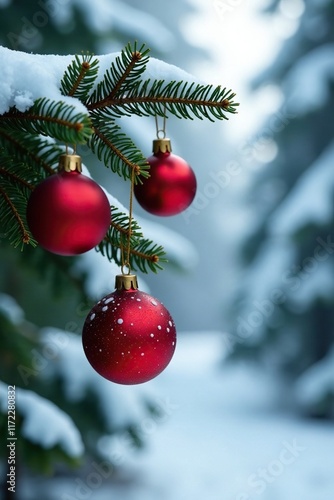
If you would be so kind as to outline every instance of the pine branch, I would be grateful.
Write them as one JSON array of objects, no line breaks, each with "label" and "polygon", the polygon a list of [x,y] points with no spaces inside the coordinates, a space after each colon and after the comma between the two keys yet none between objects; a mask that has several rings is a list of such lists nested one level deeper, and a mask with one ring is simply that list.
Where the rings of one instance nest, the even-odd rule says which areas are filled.
[{"label": "pine branch", "polygon": [[232,91],[220,86],[215,87],[211,85],[207,86],[200,84],[173,81],[167,84],[162,80],[156,80],[152,82],[149,79],[142,82],[137,82],[125,94],[103,100],[87,106],[89,110],[99,109],[103,109],[105,118],[111,118],[135,115],[143,116],[158,115],[164,116],[166,111],[170,112],[175,116],[179,118],[190,119],[197,118],[201,119],[206,118],[213,122],[216,119],[228,119],[227,113],[235,114],[238,104],[233,102],[235,95]]},{"label": "pine branch", "polygon": [[[1,227],[1,231],[13,245],[14,247],[25,244],[30,243],[34,245],[36,244],[31,238],[30,234],[26,226],[26,223],[23,215],[19,213],[17,196],[15,191],[7,187],[6,191],[1,185],[0,188],[0,195]],[[19,228],[19,238],[17,234],[17,228]],[[13,195],[7,194],[12,190]],[[14,205],[14,199],[16,202]]]},{"label": "pine branch", "polygon": [[[150,240],[144,238],[140,226],[133,218],[131,222],[130,243],[130,265],[133,270],[138,269],[146,274],[149,269],[154,272],[162,268],[159,262],[166,262],[164,249]],[[112,207],[112,217],[111,226],[106,236],[97,249],[111,261],[115,261],[117,265],[122,266],[127,253],[129,230],[129,216],[119,211],[114,207]]]},{"label": "pine branch", "polygon": [[[235,94],[230,90],[217,86],[198,84],[194,82],[173,81],[167,84],[162,80],[143,79],[149,57],[149,50],[143,45],[138,48],[136,43],[127,45],[115,59],[98,84],[94,87],[98,76],[99,60],[91,55],[76,56],[64,73],[60,86],[61,93],[79,99],[88,112],[78,111],[78,107],[63,101],[58,102],[47,98],[38,99],[30,109],[23,113],[13,108],[0,117],[0,177],[2,182],[0,194],[1,224],[10,241],[17,245],[29,242],[35,244],[28,231],[25,216],[27,202],[30,192],[37,183],[54,172],[54,166],[63,150],[54,141],[70,144],[87,144],[102,162],[114,172],[126,179],[134,178],[135,183],[149,176],[149,164],[141,151],[116,123],[116,119],[125,116],[165,116],[170,114],[183,119],[205,118],[211,121],[227,119],[229,114],[235,114],[238,104],[233,101]],[[97,249],[110,260],[122,265],[128,249],[130,266],[144,272],[162,270],[160,263],[166,261],[163,248],[143,236],[142,232],[136,221],[132,220],[130,229],[128,215],[120,213],[113,206],[112,223],[106,236]],[[127,247],[130,234],[130,251]]]},{"label": "pine branch", "polygon": [[33,191],[34,187],[28,182],[20,177],[19,175],[0,167],[0,177],[7,177],[10,181],[11,183],[19,185],[30,190],[31,191]]},{"label": "pine branch", "polygon": [[11,156],[17,161],[26,162],[38,175],[39,180],[46,176],[54,173],[54,169],[51,167],[58,164],[59,156],[64,151],[57,144],[52,142],[48,139],[43,138],[38,135],[34,135],[25,132],[10,130],[0,128],[0,145],[6,152],[7,157]]},{"label": "pine branch", "polygon": [[84,55],[80,57],[78,55],[67,68],[61,82],[61,90],[63,94],[77,98],[84,102],[86,101],[98,75],[99,63],[99,59],[93,59],[93,55]]},{"label": "pine branch", "polygon": [[37,100],[29,110],[23,113],[18,111],[14,108],[0,116],[0,127],[14,130],[18,130],[34,134],[39,134],[46,135],[64,142],[74,144],[86,142],[92,132],[91,123],[89,116],[83,113],[79,113],[74,106],[61,102],[57,102],[44,98]]},{"label": "pine branch", "polygon": [[126,179],[130,179],[132,170],[135,172],[135,184],[139,176],[146,178],[149,176],[149,165],[143,154],[128,136],[122,132],[120,126],[113,124],[106,124],[105,120],[97,116],[93,118],[93,127],[94,133],[90,141],[90,146],[92,150],[104,164],[114,172]]},{"label": "pine branch", "polygon": [[146,70],[146,65],[149,59],[148,54],[150,49],[146,49],[144,43],[138,50],[135,42],[133,48],[129,43],[111,65],[110,69],[106,71],[102,80],[98,85],[96,89],[92,94],[87,103],[88,109],[97,109],[105,106],[109,99],[114,99],[117,95],[121,95],[129,89],[133,85],[138,82],[142,74]]}]

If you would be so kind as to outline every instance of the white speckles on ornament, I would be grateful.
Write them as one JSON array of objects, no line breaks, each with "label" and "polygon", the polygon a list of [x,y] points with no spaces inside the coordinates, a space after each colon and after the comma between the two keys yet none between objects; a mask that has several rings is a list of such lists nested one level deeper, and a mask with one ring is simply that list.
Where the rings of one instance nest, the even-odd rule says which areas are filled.
[{"label": "white speckles on ornament", "polygon": [[175,344],[174,340],[172,343],[172,346],[176,345]]},{"label": "white speckles on ornament", "polygon": [[129,324],[132,326],[134,326],[134,324],[132,323]]},{"label": "white speckles on ornament", "polygon": [[107,305],[109,302],[113,302],[114,301],[114,297],[109,297],[105,302]]},{"label": "white speckles on ornament", "polygon": [[141,299],[139,298],[137,298],[136,301],[141,302]]},{"label": "white speckles on ornament", "polygon": [[141,353],[141,356],[144,356],[145,354],[146,353]]},{"label": "white speckles on ornament", "polygon": [[96,316],[95,312],[94,314],[93,312],[90,317],[90,320],[93,321]]},{"label": "white speckles on ornament", "polygon": [[150,337],[152,337],[153,339],[154,335],[153,332],[152,334],[151,332]]},{"label": "white speckles on ornament", "polygon": [[170,332],[170,328],[166,327],[168,328],[166,329],[168,333]]},{"label": "white speckles on ornament", "polygon": [[173,325],[172,321],[169,320],[169,326],[172,327]]},{"label": "white speckles on ornament", "polygon": [[124,320],[122,318],[118,318],[120,319],[117,319],[117,323],[119,324],[123,324]]},{"label": "white speckles on ornament", "polygon": [[106,312],[108,310],[108,306],[104,306],[102,309],[103,312]]},{"label": "white speckles on ornament", "polygon": [[102,352],[102,349],[99,349],[99,352]]},{"label": "white speckles on ornament", "polygon": [[151,304],[155,306],[157,306],[158,305],[156,301],[155,300],[151,300]]},{"label": "white speckles on ornament", "polygon": [[161,330],[162,329],[161,325],[159,325],[157,326],[158,330]]}]

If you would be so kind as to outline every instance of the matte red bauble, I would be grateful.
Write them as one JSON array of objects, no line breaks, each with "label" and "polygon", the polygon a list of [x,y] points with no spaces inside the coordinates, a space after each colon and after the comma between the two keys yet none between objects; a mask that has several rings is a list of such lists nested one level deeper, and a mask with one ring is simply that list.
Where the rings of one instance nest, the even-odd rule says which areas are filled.
[{"label": "matte red bauble", "polygon": [[118,275],[116,279],[116,290],[103,298],[91,309],[84,323],[82,341],[85,354],[92,367],[103,377],[113,382],[126,385],[144,383],[155,377],[163,371],[169,363],[174,353],[176,341],[176,331],[173,319],[163,304],[148,294],[137,290],[137,280],[135,275]]},{"label": "matte red bauble", "polygon": [[51,252],[62,255],[76,255],[87,251],[99,244],[106,234],[111,222],[110,205],[107,197],[99,185],[88,177],[81,173],[81,160],[79,155],[61,155],[60,160],[60,172],[47,178],[37,186],[30,196],[27,207],[27,222],[33,236],[42,247]]},{"label": "matte red bauble", "polygon": [[196,178],[194,172],[185,160],[178,156],[171,153],[170,139],[158,139],[153,142],[153,155],[147,159],[150,166],[150,177],[134,187],[134,194],[139,204],[147,211],[152,214],[160,216],[170,216],[178,214],[183,211],[190,205],[194,198],[196,193]]}]

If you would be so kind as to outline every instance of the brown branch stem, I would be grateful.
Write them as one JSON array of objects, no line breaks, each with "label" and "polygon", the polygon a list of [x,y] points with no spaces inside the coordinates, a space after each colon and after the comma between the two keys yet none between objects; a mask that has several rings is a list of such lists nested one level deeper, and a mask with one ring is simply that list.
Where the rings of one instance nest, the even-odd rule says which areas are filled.
[{"label": "brown branch stem", "polygon": [[2,195],[5,201],[9,207],[18,223],[22,235],[22,239],[23,243],[28,243],[30,240],[30,236],[28,232],[26,230],[23,222],[16,208],[7,194],[4,189],[0,186],[0,195]]},{"label": "brown branch stem", "polygon": [[212,101],[191,99],[187,98],[169,97],[162,97],[160,96],[156,97],[146,96],[126,97],[116,98],[107,96],[108,97],[98,102],[89,104],[87,106],[88,109],[91,110],[97,109],[105,107],[118,107],[134,103],[151,103],[178,104],[182,104],[186,106],[190,106],[190,105],[211,107],[228,109],[231,103],[228,99],[224,99],[221,101]]},{"label": "brown branch stem", "polygon": [[141,171],[139,165],[133,163],[129,161],[127,157],[96,127],[93,127],[93,131],[101,140],[105,145],[113,151],[113,153],[121,159],[123,163],[127,165],[130,169],[134,171],[136,175],[139,175]]},{"label": "brown branch stem", "polygon": [[25,119],[32,121],[38,121],[56,123],[70,129],[73,129],[77,131],[81,131],[84,126],[83,124],[79,122],[73,123],[67,120],[63,120],[56,117],[41,115],[32,114],[26,113],[20,113],[16,112],[8,112],[0,116],[0,121],[12,120],[16,120]]},{"label": "brown branch stem", "polygon": [[75,93],[81,82],[85,76],[87,72],[90,68],[90,64],[86,61],[85,60],[82,64],[81,71],[76,81],[73,85],[69,93],[68,94],[69,96],[73,96]]},{"label": "brown branch stem", "polygon": [[23,185],[32,191],[34,190],[34,186],[32,185],[27,181],[23,179],[9,171],[5,169],[0,167],[0,175],[6,176],[10,178],[16,182]]}]

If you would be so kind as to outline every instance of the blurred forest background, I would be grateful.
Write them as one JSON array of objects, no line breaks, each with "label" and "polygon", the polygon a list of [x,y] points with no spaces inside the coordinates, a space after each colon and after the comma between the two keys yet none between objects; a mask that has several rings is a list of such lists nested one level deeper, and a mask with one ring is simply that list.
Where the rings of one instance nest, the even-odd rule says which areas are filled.
[{"label": "blurred forest background", "polygon": [[[2,0],[0,4],[0,44],[11,49],[44,54],[75,54],[87,50],[99,54],[118,51],[129,41],[147,42],[152,56],[176,65],[210,83],[219,83],[234,90],[241,105],[238,116],[230,123],[209,123],[167,119],[167,135],[172,139],[173,151],[187,160],[196,172],[199,190],[192,206],[179,217],[158,221],[135,206],[135,215],[165,246],[172,262],[158,275],[139,276],[140,284],[165,304],[175,319],[179,336],[191,339],[192,331],[205,340],[206,333],[215,331],[222,373],[227,366],[256,365],[262,378],[276,381],[271,389],[277,396],[278,409],[300,419],[313,418],[327,423],[334,418],[334,175],[333,111],[334,103],[334,0],[259,0],[253,3],[224,0],[171,0],[167,6],[151,0],[138,3],[133,0],[49,0],[34,2]],[[137,429],[142,419],[163,419],[167,409],[152,393],[152,386],[125,388],[109,384],[85,368],[79,333],[86,314],[99,296],[114,288],[112,277],[105,277],[107,268],[93,257],[69,259],[56,260],[40,250],[8,248],[4,235],[0,233],[0,328],[2,340],[0,363],[2,427],[6,429],[4,397],[8,383],[33,393],[22,393],[22,406],[18,406],[21,466],[21,500],[35,498],[34,487],[41,471],[61,476],[73,474],[67,465],[81,465],[82,474],[95,459],[100,474],[109,473],[103,450],[118,441],[132,450],[145,446],[145,434]],[[98,164],[83,147],[79,152],[95,180],[108,187],[112,182],[114,195],[126,205],[129,186]],[[130,119],[126,125],[128,133],[149,157],[156,124],[146,118]],[[40,424],[39,437],[26,430],[29,418]],[[41,423],[49,419],[55,425],[51,444],[47,442],[48,427]],[[290,496],[269,495],[262,498],[285,500],[297,498],[290,490]],[[63,496],[58,498],[88,498],[78,482],[77,496]],[[245,500],[254,496],[211,496],[210,498]],[[311,499],[330,500],[329,488]],[[220,399],[220,385],[216,382],[213,398]],[[122,479],[121,467],[112,475],[115,481]],[[5,482],[2,487],[2,499],[9,498]],[[5,449],[1,471],[7,471]],[[117,456],[110,462],[117,465]]]}]

